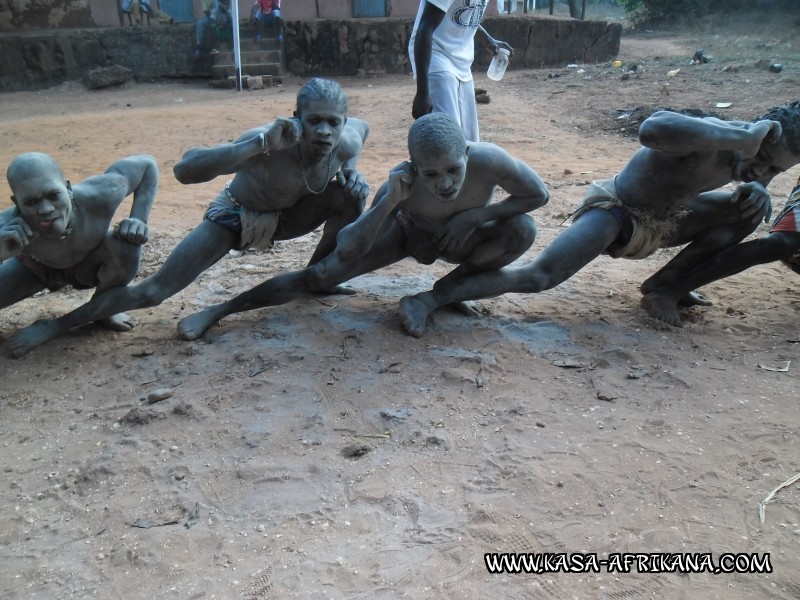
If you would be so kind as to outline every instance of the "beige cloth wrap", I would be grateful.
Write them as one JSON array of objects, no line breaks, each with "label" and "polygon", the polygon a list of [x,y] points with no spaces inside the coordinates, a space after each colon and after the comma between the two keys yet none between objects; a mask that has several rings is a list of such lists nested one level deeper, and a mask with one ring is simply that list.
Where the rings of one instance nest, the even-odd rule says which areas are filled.
[{"label": "beige cloth wrap", "polygon": [[267,250],[270,246],[279,222],[280,211],[257,212],[242,206],[237,202],[230,192],[229,181],[224,190],[210,203],[209,208],[220,209],[234,214],[238,214],[242,225],[239,247],[241,249],[255,248],[259,250]]},{"label": "beige cloth wrap", "polygon": [[611,178],[603,181],[593,181],[587,191],[579,207],[572,215],[573,222],[589,209],[598,208],[607,210],[613,207],[619,207],[624,210],[631,220],[633,227],[629,242],[624,246],[609,248],[605,253],[615,258],[641,259],[649,256],[664,245],[665,241],[675,232],[680,219],[686,215],[688,211],[682,210],[666,221],[657,219],[645,211],[638,211],[625,206],[616,194],[615,179]]}]

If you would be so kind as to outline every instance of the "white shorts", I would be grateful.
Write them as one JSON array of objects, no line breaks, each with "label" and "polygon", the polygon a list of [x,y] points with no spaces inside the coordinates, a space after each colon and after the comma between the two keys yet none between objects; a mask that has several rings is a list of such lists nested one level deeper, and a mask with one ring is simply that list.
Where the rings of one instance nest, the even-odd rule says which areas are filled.
[{"label": "white shorts", "polygon": [[461,126],[467,141],[479,142],[479,129],[473,81],[463,82],[450,72],[432,72],[428,74],[429,92],[434,112],[440,112],[448,114],[457,120]]}]

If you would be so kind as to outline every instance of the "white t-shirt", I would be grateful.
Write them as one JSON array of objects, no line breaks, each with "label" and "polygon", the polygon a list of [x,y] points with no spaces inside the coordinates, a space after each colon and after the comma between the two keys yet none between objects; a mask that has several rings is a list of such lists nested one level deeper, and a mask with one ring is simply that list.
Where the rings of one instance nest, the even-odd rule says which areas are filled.
[{"label": "white t-shirt", "polygon": [[431,57],[429,72],[449,71],[464,82],[472,79],[471,68],[474,57],[474,37],[488,4],[489,0],[421,0],[408,48],[412,69],[416,78],[416,67],[414,59],[414,42],[426,1],[445,12],[444,18],[433,34]]}]

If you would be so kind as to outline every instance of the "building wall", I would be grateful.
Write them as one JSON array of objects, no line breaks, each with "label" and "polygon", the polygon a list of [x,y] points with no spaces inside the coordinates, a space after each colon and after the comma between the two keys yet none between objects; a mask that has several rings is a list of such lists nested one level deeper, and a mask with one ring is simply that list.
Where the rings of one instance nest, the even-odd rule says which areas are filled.
[{"label": "building wall", "polygon": [[[111,27],[120,25],[118,6],[120,0],[0,0],[0,31],[24,29],[44,29],[74,27]],[[285,20],[344,19],[352,18],[352,0],[284,0],[282,10]],[[389,17],[412,17],[416,15],[420,0],[385,0]],[[240,19],[248,19],[255,0],[237,0]],[[195,17],[202,14],[203,0],[174,0],[178,2],[184,1],[192,4]],[[486,16],[497,15],[496,2],[491,0]],[[159,0],[150,0],[156,5]]]},{"label": "building wall", "polygon": [[[77,27],[85,26],[92,23],[90,0],[0,0],[0,31],[20,29],[43,29]],[[115,0],[104,0],[112,2]]]},{"label": "building wall", "polygon": [[[285,48],[287,69],[291,72],[300,75],[344,75],[394,73],[409,73],[410,69],[407,48],[413,22],[411,17],[400,19],[335,19],[287,22]],[[618,54],[622,28],[619,23],[552,18],[537,18],[525,16],[486,17],[483,23],[492,36],[508,42],[515,50],[509,66],[510,70],[560,65],[572,62],[594,63],[608,60]],[[473,69],[486,70],[491,59],[491,52],[484,51],[485,45],[482,36],[476,36],[476,49]]]}]

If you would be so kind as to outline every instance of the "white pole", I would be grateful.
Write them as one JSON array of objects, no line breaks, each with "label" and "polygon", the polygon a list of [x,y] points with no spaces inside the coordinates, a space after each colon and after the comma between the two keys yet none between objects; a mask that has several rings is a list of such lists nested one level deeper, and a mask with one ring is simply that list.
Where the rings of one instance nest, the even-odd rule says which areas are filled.
[{"label": "white pole", "polygon": [[236,87],[237,91],[242,91],[242,78],[241,69],[239,23],[239,15],[238,0],[232,0],[231,4],[232,14],[232,20],[234,55],[234,63],[236,79]]}]

